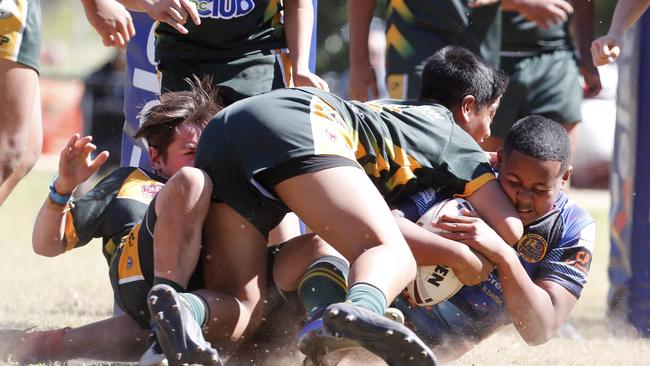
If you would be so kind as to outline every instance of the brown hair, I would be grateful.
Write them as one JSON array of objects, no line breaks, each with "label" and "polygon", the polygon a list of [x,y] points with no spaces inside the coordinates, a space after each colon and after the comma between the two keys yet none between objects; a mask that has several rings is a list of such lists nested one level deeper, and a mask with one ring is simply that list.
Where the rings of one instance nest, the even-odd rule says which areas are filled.
[{"label": "brown hair", "polygon": [[196,76],[184,79],[190,86],[188,91],[165,92],[160,98],[161,103],[147,110],[143,115],[144,122],[136,133],[134,138],[144,138],[149,146],[157,149],[163,158],[167,158],[167,148],[171,144],[176,128],[186,122],[194,124],[201,128],[205,128],[214,115],[224,107],[223,99],[219,90],[213,83],[211,77],[205,76],[200,79]]}]

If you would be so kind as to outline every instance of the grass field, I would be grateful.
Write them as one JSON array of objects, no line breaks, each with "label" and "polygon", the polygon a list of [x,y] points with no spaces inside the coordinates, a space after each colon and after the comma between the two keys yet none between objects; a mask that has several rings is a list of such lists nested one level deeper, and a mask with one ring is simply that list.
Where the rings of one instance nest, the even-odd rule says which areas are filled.
[{"label": "grass field", "polygon": [[[31,231],[38,209],[46,195],[52,169],[42,167],[30,173],[0,210],[0,246],[4,251],[0,259],[0,328],[37,326],[44,329],[66,326],[76,326],[110,316],[112,303],[111,289],[107,277],[107,267],[101,254],[100,244],[96,242],[56,258],[45,258],[34,255],[31,250]],[[606,191],[590,191],[574,190],[572,196],[593,215],[597,222],[597,246],[588,284],[580,301],[570,316],[570,321],[583,339],[577,340],[559,336],[542,346],[528,347],[510,326],[476,347],[451,365],[584,365],[588,366],[605,365],[650,365],[650,341],[631,338],[613,337],[608,334],[605,323],[605,298],[608,287],[606,271],[609,253],[608,216],[609,199]]]}]

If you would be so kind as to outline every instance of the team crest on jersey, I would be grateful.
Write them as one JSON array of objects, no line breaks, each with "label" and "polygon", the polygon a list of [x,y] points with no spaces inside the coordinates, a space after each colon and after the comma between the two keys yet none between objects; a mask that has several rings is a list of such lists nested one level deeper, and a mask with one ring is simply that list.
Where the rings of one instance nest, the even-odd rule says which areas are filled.
[{"label": "team crest on jersey", "polygon": [[162,186],[163,185],[157,184],[152,184],[150,185],[143,185],[142,188],[142,192],[144,196],[148,198],[152,198],[161,190]]},{"label": "team crest on jersey", "polygon": [[196,5],[198,12],[201,17],[208,17],[218,19],[230,19],[244,16],[252,12],[255,7],[255,0],[193,0]]},{"label": "team crest on jersey", "polygon": [[544,257],[547,251],[548,247],[548,242],[542,236],[533,233],[529,233],[524,235],[519,241],[516,248],[520,256],[526,261],[530,263],[535,263],[541,261]]}]

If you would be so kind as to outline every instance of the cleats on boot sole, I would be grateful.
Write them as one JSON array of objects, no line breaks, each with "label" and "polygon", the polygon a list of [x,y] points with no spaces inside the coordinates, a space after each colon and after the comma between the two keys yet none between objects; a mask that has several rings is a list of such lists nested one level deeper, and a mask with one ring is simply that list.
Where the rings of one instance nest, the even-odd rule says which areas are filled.
[{"label": "cleats on boot sole", "polygon": [[357,341],[360,345],[383,359],[391,366],[436,366],[436,360],[435,355],[425,343],[420,340],[415,333],[405,326],[368,310],[348,303],[339,303],[328,306],[323,318],[324,327],[331,333],[349,339]]},{"label": "cleats on boot sole", "polygon": [[148,297],[148,306],[155,326],[157,339],[168,360],[169,365],[174,366],[197,364],[209,366],[222,366],[218,353],[203,337],[201,329],[188,310],[181,304],[178,294],[169,286],[160,284],[153,287],[150,291]]}]

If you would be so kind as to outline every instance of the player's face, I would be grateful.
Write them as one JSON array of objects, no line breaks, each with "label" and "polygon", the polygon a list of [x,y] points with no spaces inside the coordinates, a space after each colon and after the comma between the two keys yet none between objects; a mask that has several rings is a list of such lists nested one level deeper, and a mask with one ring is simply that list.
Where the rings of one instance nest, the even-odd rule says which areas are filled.
[{"label": "player's face", "polygon": [[202,131],[200,127],[194,124],[184,123],[177,127],[172,141],[168,147],[166,157],[161,159],[157,170],[158,174],[164,177],[169,178],[182,167],[194,165],[195,154],[198,141]]},{"label": "player's face", "polygon": [[499,150],[497,167],[499,172],[498,178],[501,186],[506,194],[513,203],[524,225],[529,224],[549,212],[553,207],[559,192],[570,175],[570,170],[561,173],[561,162],[541,160],[515,150],[505,155],[503,150]]},{"label": "player's face", "polygon": [[479,143],[483,142],[484,139],[490,136],[490,126],[499,105],[501,97],[499,97],[489,104],[480,107],[476,102],[471,110],[469,128],[469,132],[473,139]]}]

